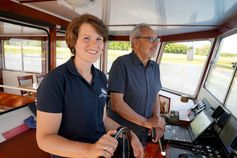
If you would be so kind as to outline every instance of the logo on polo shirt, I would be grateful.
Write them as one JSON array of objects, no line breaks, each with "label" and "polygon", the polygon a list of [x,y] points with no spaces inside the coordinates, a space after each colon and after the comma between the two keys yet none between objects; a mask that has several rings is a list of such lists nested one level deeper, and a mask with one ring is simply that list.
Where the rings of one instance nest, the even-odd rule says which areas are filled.
[{"label": "logo on polo shirt", "polygon": [[99,98],[103,97],[106,98],[107,98],[107,91],[103,88],[101,88],[101,95],[100,93]]}]

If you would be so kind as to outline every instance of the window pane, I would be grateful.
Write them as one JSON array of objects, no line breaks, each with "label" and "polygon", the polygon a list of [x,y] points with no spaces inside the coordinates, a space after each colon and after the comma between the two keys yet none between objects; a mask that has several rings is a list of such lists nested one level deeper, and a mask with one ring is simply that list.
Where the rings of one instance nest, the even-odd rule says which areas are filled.
[{"label": "window pane", "polygon": [[236,118],[237,116],[237,96],[236,98],[237,94],[237,78],[235,74],[235,78],[233,84],[231,88],[231,90],[228,97],[226,104],[226,106],[232,113]]},{"label": "window pane", "polygon": [[100,69],[100,58],[94,63],[93,64],[96,68]]},{"label": "window pane", "polygon": [[128,54],[131,52],[131,46],[130,42],[126,41],[111,41],[109,42],[108,42],[107,59],[107,73],[108,73],[112,65],[112,64],[115,60],[118,57],[123,55]]},{"label": "window pane", "polygon": [[212,93],[219,101],[223,103],[224,98],[231,80],[233,72],[233,70],[229,69],[226,68],[221,66],[215,65],[213,65],[210,71],[210,75],[209,75],[205,84],[206,89]]},{"label": "window pane", "polygon": [[[70,59],[72,55],[70,50],[67,45],[65,40],[58,40],[56,43],[56,66],[58,66],[66,62]],[[95,67],[99,69],[100,67],[100,59],[98,59],[94,64]]]},{"label": "window pane", "polygon": [[209,75],[205,84],[206,89],[210,91],[222,104],[223,102],[226,94],[232,78],[234,70],[234,66],[237,60],[237,45],[236,47],[237,34],[236,34],[225,38],[221,41],[219,49],[212,65],[210,71]]},{"label": "window pane", "polygon": [[24,71],[29,72],[36,72],[41,73],[43,69],[42,70],[43,65],[41,64],[46,64],[46,63],[41,61],[45,61],[45,51],[42,50],[42,41],[38,40],[17,39],[16,39],[12,39],[4,41],[4,51],[5,69],[14,70]]},{"label": "window pane", "polygon": [[66,41],[57,41],[56,44],[56,66],[58,66],[64,63],[69,59],[70,59],[71,55],[71,51],[70,50],[67,46]]},{"label": "window pane", "polygon": [[23,42],[22,40],[23,46],[23,63],[24,65],[23,70],[29,72],[36,72],[41,73],[42,71],[42,64],[41,64],[44,57],[43,57],[42,53],[43,53],[42,49],[42,45],[41,41],[33,40],[24,40]]},{"label": "window pane", "polygon": [[40,29],[17,25],[5,23],[4,22],[0,24],[4,25],[3,26],[3,29],[5,29],[12,33],[10,37],[7,33],[8,32],[3,31],[2,30],[1,35],[3,38],[2,42],[3,46],[2,50],[4,63],[3,68],[6,70],[15,70],[24,72],[28,72],[45,73],[47,69],[46,67],[47,65],[46,57],[48,52],[48,48],[47,41],[48,40],[46,31]]},{"label": "window pane", "polygon": [[191,95],[194,95],[198,85],[200,79],[203,72],[204,65],[206,61],[209,51],[211,44],[211,42],[206,40],[207,41],[196,41],[184,42],[172,43],[170,42],[165,44],[163,51],[163,55],[162,56],[160,65],[161,77],[162,86],[167,89]]},{"label": "window pane", "polygon": [[5,66],[6,69],[17,70],[22,70],[22,64],[21,47],[21,41],[19,40],[10,40],[8,41],[4,41],[3,47]]}]

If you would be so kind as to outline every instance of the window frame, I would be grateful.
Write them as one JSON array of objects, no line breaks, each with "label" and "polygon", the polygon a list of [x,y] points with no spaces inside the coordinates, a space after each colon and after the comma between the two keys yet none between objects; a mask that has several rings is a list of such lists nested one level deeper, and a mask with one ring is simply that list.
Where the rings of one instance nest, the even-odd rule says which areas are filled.
[{"label": "window frame", "polygon": [[235,30],[232,30],[221,35],[217,38],[217,42],[216,42],[213,52],[214,52],[211,59],[210,60],[209,69],[208,67],[207,73],[205,79],[203,83],[203,87],[214,99],[216,101],[221,105],[226,106],[226,103],[229,95],[230,95],[229,93],[231,92],[231,88],[234,81],[235,76],[237,72],[237,65],[233,71],[232,76],[232,78],[231,78],[229,83],[228,86],[226,93],[224,95],[223,101],[221,101],[213,94],[211,92],[206,86],[206,83],[209,76],[211,72],[212,68],[213,65],[220,66],[219,64],[215,64],[216,62],[215,61],[217,55],[218,55],[220,47],[220,45],[223,39],[232,35],[237,34],[237,29],[233,29]]},{"label": "window frame", "polygon": [[[48,66],[49,64],[49,59],[50,45],[50,41],[49,43],[50,37],[49,32],[46,28],[33,25],[26,23],[15,21],[10,20],[6,19],[2,19],[0,16],[0,21],[6,23],[7,23],[24,27],[27,27],[41,30],[45,31],[47,36],[43,37],[44,36],[40,37],[40,39],[41,43],[45,41],[45,45],[47,45],[47,48],[44,50],[46,51],[45,58],[45,65],[44,67],[42,63],[42,72],[39,73],[44,73],[48,72],[49,68]],[[21,70],[11,69],[7,69],[6,66],[5,56],[3,40],[4,41],[6,40],[2,39],[1,40],[2,54],[3,68],[1,69],[5,70],[10,71],[33,73],[38,73],[40,72],[24,71],[24,54],[21,50],[21,56],[22,62],[21,60],[22,65]],[[31,40],[35,38],[27,38],[27,36],[23,38],[15,36],[17,37],[11,36],[13,37],[11,38],[21,39]],[[47,40],[41,40],[45,38]],[[11,37],[6,37],[10,39],[10,40]],[[39,39],[39,37],[35,37],[38,39]],[[21,36],[23,37],[25,35]]]}]

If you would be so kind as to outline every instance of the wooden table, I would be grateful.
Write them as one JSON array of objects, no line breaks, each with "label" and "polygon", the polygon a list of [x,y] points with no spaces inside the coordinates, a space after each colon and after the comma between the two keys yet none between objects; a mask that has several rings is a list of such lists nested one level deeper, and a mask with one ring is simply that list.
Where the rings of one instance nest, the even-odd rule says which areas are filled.
[{"label": "wooden table", "polygon": [[35,97],[29,97],[23,96],[12,94],[0,92],[0,109],[5,110],[11,109],[17,107],[18,107],[31,103],[35,102]]}]

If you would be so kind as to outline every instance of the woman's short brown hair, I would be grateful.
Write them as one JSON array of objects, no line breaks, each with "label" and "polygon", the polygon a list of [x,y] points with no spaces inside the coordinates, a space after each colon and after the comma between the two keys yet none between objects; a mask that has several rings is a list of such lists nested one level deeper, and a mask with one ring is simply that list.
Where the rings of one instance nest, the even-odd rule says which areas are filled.
[{"label": "woman's short brown hair", "polygon": [[107,26],[103,23],[104,22],[97,17],[89,14],[84,14],[79,17],[72,20],[70,24],[68,25],[66,33],[66,42],[68,46],[71,51],[71,53],[75,55],[75,46],[77,41],[79,30],[80,32],[80,26],[84,23],[88,23],[92,25],[94,27],[98,34],[102,35],[104,40],[103,42],[105,43],[107,41],[108,37],[108,31]]}]

